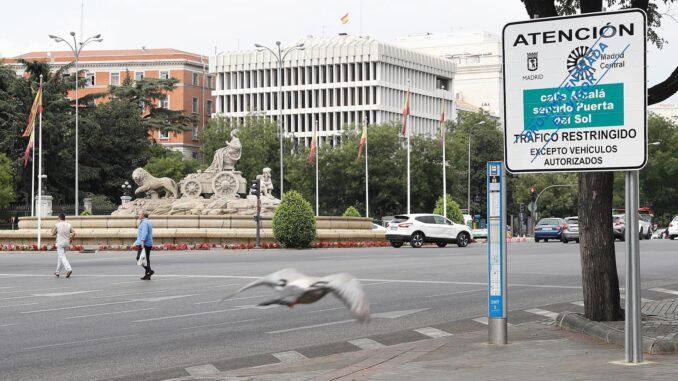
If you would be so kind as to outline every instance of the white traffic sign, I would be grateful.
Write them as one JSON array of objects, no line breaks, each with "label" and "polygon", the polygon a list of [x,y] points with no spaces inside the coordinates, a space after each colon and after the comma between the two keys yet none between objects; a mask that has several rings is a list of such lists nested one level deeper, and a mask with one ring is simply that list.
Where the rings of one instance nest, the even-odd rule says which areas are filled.
[{"label": "white traffic sign", "polygon": [[647,155],[646,38],[646,14],[639,10],[625,10],[616,12],[595,13],[564,17],[538,19],[507,24],[503,31],[505,140],[505,165],[510,172],[597,171],[641,169],[645,164]]}]

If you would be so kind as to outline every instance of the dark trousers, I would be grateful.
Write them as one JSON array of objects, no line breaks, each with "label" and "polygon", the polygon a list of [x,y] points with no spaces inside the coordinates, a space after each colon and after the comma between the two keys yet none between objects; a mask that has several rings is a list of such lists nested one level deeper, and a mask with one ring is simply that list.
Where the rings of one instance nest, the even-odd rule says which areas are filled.
[{"label": "dark trousers", "polygon": [[[144,251],[145,249],[146,257],[146,266],[143,266],[146,274],[149,274],[152,270],[151,271],[150,256],[152,246],[143,246]],[[139,260],[142,251],[142,247],[140,246],[138,250],[136,259]]]}]

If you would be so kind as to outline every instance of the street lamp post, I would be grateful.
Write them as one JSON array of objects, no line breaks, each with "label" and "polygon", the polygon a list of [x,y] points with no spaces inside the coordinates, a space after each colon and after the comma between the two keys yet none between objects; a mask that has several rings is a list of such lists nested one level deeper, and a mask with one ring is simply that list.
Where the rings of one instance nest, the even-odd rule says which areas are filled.
[{"label": "street lamp post", "polygon": [[471,152],[471,131],[472,131],[471,127],[485,124],[485,121],[481,121],[471,126],[469,126],[468,147],[468,163],[467,172],[468,176],[467,185],[467,206],[468,214],[473,218],[472,213],[471,215],[470,196],[470,190],[471,178],[470,174]]},{"label": "street lamp post", "polygon": [[79,56],[83,48],[90,42],[102,42],[101,33],[88,38],[84,41],[77,42],[75,32],[70,32],[70,35],[73,39],[73,44],[69,43],[66,39],[53,35],[48,36],[57,43],[62,42],[66,43],[74,54],[75,62],[75,71],[76,75],[75,84],[75,213],[76,217],[79,213],[79,146],[78,137],[79,115],[79,97],[78,93],[79,71]]},{"label": "street lamp post", "polygon": [[280,150],[280,197],[282,198],[284,191],[284,186],[283,181],[284,177],[283,172],[283,124],[282,92],[282,71],[285,57],[291,52],[295,50],[303,50],[304,48],[303,43],[302,43],[283,49],[280,41],[275,41],[277,52],[268,47],[255,43],[255,47],[260,51],[266,50],[277,60],[277,76],[278,94],[277,98],[279,115],[278,118]]}]

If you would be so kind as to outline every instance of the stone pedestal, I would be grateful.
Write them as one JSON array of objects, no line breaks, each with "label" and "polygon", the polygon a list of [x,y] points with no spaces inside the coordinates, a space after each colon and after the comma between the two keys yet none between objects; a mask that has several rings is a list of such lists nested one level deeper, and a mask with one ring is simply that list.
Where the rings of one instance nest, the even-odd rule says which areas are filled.
[{"label": "stone pedestal", "polygon": [[90,213],[92,213],[92,199],[90,198],[84,198],[83,201],[84,208],[85,210],[89,210]]},{"label": "stone pedestal", "polygon": [[[52,216],[53,197],[50,195],[45,195],[41,196],[36,196],[35,202],[36,202],[35,210],[37,215],[38,210],[40,210],[40,214],[44,217],[45,216]],[[38,209],[38,205],[41,207]]]},{"label": "stone pedestal", "polygon": [[131,196],[123,195],[125,196],[121,196],[121,205],[125,205],[126,204],[132,200],[132,198]]}]

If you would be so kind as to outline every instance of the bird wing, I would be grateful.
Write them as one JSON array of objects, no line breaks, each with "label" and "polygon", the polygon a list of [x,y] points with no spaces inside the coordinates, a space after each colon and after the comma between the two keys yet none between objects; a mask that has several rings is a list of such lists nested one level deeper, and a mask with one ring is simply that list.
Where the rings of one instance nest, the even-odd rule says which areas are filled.
[{"label": "bird wing", "polygon": [[350,310],[353,315],[361,322],[369,321],[369,304],[366,296],[358,280],[350,274],[346,273],[339,273],[320,278],[320,281],[327,282],[325,286],[331,290]]},{"label": "bird wing", "polygon": [[290,268],[288,269],[284,269],[270,274],[258,279],[255,281],[241,288],[235,292],[224,297],[221,301],[222,302],[248,289],[263,285],[271,287],[276,287],[282,280],[287,284],[301,278],[306,277],[305,275],[299,272],[295,269]]}]

